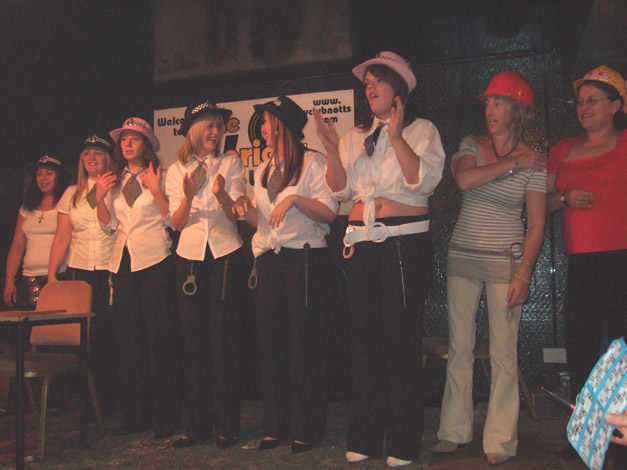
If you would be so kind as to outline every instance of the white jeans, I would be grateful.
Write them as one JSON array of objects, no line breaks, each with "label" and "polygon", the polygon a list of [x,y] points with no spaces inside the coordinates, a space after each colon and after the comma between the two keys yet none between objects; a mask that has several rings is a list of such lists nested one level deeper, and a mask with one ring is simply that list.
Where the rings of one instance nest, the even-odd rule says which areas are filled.
[{"label": "white jeans", "polygon": [[[440,427],[437,435],[439,439],[460,443],[471,442],[473,433],[473,417],[474,413],[472,395],[473,371],[474,358],[473,353],[476,334],[476,314],[484,283],[473,279],[458,277],[447,277],[447,292],[449,316],[449,349],[447,368],[447,377],[441,412]],[[518,328],[522,310],[520,306],[514,309],[509,320],[506,317],[506,297],[509,286],[507,283],[491,283],[485,282],[487,299],[490,334],[491,389],[487,416],[483,437],[483,448],[485,453],[498,453],[515,457],[517,446],[517,424],[519,413],[519,404],[517,350]]]}]

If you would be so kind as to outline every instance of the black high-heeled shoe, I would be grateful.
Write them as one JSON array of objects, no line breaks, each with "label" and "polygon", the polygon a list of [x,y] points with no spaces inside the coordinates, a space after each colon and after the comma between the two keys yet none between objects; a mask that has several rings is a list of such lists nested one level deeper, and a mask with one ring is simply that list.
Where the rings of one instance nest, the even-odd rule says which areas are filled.
[{"label": "black high-heeled shoe", "polygon": [[305,443],[299,442],[294,441],[291,446],[291,452],[294,454],[300,453],[312,450],[314,446],[314,444]]},{"label": "black high-heeled shoe", "polygon": [[270,450],[277,448],[279,444],[279,439],[269,438],[271,439],[264,439],[260,442],[259,446],[259,450],[261,451]]},{"label": "black high-heeled shoe", "polygon": [[216,444],[218,448],[222,449],[226,449],[233,446],[237,443],[238,439],[237,437],[233,437],[229,438],[222,436],[218,436],[216,440]]}]

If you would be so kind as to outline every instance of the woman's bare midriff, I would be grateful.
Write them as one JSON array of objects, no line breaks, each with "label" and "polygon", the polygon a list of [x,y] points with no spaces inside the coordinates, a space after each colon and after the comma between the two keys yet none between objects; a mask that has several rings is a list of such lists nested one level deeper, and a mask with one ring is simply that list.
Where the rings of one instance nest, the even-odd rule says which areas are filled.
[{"label": "woman's bare midriff", "polygon": [[[375,198],[375,218],[424,215],[429,213],[428,207],[424,206],[412,206],[397,202],[384,198]],[[356,202],[349,215],[349,221],[362,221],[363,219],[364,202]]]}]

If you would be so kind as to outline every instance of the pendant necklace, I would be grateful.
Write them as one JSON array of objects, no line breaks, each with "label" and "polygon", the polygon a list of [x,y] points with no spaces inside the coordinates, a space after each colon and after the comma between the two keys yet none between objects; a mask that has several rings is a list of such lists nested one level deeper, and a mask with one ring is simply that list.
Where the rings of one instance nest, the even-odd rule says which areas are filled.
[{"label": "pendant necklace", "polygon": [[41,224],[44,217],[44,213],[43,209],[40,209],[41,213],[41,214],[38,218],[38,223]]},{"label": "pendant necklace", "polygon": [[503,155],[502,156],[498,154],[494,143],[493,137],[490,133],[490,138],[493,151],[497,159],[502,159],[507,157],[514,151],[517,146],[519,142],[519,140],[517,136],[514,144],[510,150],[510,151]]}]

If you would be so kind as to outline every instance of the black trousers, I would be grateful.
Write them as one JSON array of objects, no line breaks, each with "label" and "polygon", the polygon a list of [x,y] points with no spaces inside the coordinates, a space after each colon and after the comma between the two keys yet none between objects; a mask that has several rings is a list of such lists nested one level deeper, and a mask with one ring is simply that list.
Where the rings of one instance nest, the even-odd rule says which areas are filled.
[{"label": "black trousers", "polygon": [[[192,261],[178,257],[176,290],[182,337],[185,378],[185,402],[188,420],[187,435],[199,438],[205,438],[211,436],[214,426],[216,435],[230,438],[239,436],[240,426],[241,379],[240,353],[242,318],[242,296],[243,286],[241,249],[215,260],[208,248],[204,261]],[[193,295],[185,295],[183,286],[191,272],[194,276],[197,288]]]},{"label": "black trousers", "polygon": [[[355,245],[353,256],[346,261],[347,297],[349,309],[351,360],[354,398],[347,439],[347,450],[371,456],[381,456],[383,449],[383,440],[387,433],[387,455],[406,460],[414,460],[418,457],[423,430],[423,388],[422,345],[424,305],[432,270],[432,254],[430,232],[389,238],[382,243],[362,242]],[[399,221],[382,220],[387,226],[405,222],[402,217]],[[398,257],[402,260],[402,276]]]},{"label": "black trousers", "polygon": [[73,279],[87,281],[92,289],[92,310],[97,315],[90,321],[90,362],[101,406],[105,415],[113,413],[119,404],[116,398],[116,392],[118,388],[116,381],[115,366],[114,327],[111,309],[109,305],[109,286],[108,282],[110,273],[106,270],[97,270],[91,271],[73,268]]},{"label": "black trousers", "polygon": [[627,250],[613,251],[568,255],[568,273],[564,307],[565,319],[566,348],[571,384],[571,398],[574,402],[584,385],[590,372],[600,357],[601,342],[605,334],[610,342],[624,335],[627,341]]},{"label": "black trousers", "polygon": [[130,256],[125,248],[119,271],[113,275],[113,316],[117,353],[120,390],[120,399],[123,405],[125,426],[135,428],[146,428],[152,425],[156,434],[167,435],[175,432],[180,423],[180,385],[179,371],[180,349],[180,334],[173,293],[173,266],[169,257],[150,267],[136,272],[130,272]]},{"label": "black trousers", "polygon": [[264,436],[279,438],[289,434],[291,439],[313,444],[322,437],[325,425],[327,398],[327,319],[329,300],[329,266],[328,249],[309,249],[307,276],[305,270],[305,250],[282,248],[278,254],[268,251],[257,258],[258,284],[254,295],[257,323],[263,394],[263,428]]}]

